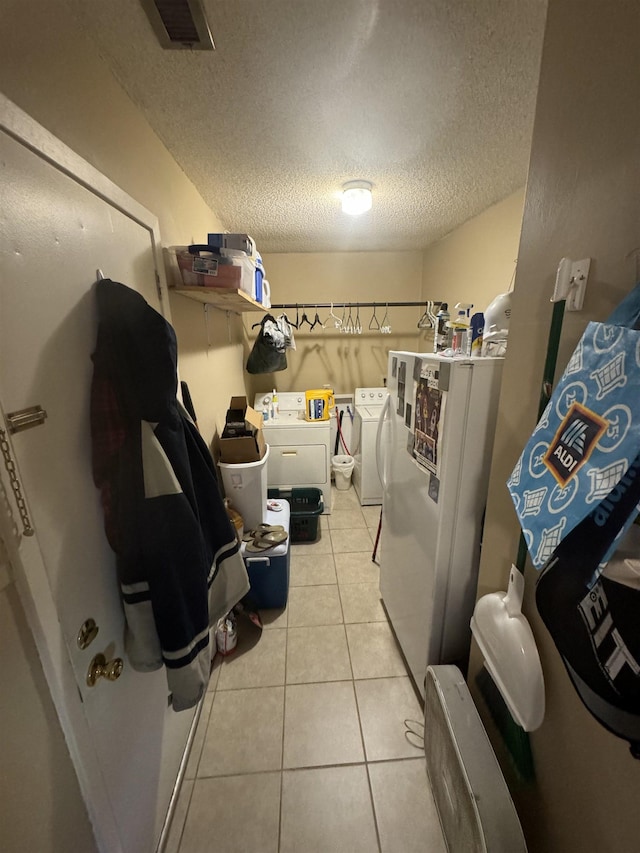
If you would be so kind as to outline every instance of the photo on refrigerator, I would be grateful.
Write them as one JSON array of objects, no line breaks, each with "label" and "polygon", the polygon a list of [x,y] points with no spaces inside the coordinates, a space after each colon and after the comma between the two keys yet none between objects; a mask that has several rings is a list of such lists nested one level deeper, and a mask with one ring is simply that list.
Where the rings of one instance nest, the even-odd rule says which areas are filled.
[{"label": "photo on refrigerator", "polygon": [[441,421],[444,416],[444,396],[438,385],[437,373],[433,365],[423,361],[419,378],[417,382],[415,405],[415,423],[413,455],[417,462],[435,474],[439,474],[439,443],[441,439],[440,430]]}]

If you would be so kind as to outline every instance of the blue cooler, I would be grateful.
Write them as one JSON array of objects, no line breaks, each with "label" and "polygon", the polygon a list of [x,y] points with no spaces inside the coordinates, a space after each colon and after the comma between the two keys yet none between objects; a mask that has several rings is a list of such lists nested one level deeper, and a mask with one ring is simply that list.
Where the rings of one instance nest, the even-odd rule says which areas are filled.
[{"label": "blue cooler", "polygon": [[285,542],[262,552],[246,552],[246,543],[242,543],[241,552],[245,562],[250,583],[250,594],[259,609],[283,608],[287,604],[289,581],[290,551],[290,506],[286,500],[269,501],[282,507],[281,511],[266,510],[266,523],[272,525],[281,524],[289,535]]}]

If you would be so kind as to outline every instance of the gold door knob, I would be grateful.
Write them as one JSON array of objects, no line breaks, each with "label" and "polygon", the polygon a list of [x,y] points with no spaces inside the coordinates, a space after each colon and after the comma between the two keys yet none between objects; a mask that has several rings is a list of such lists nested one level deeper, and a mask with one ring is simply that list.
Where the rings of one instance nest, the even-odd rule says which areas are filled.
[{"label": "gold door knob", "polygon": [[104,655],[99,653],[95,655],[90,664],[87,676],[87,684],[92,688],[100,678],[104,678],[109,681],[114,681],[118,679],[122,673],[124,664],[122,658],[115,658],[111,661],[107,661]]}]

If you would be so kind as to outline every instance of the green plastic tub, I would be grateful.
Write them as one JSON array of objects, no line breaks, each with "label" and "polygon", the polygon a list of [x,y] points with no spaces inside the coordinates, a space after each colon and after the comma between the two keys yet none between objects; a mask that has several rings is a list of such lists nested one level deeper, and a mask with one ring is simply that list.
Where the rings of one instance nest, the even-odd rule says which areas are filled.
[{"label": "green plastic tub", "polygon": [[293,543],[306,542],[313,542],[317,540],[319,528],[319,517],[323,511],[322,493],[320,489],[308,487],[302,487],[289,490],[282,490],[275,488],[268,489],[268,498],[288,500],[290,507],[290,538]]}]

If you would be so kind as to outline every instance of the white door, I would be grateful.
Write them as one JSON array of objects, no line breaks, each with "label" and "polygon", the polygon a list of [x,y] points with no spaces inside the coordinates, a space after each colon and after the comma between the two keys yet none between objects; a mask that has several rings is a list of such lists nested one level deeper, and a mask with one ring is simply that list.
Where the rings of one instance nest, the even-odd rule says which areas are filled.
[{"label": "white door", "polygon": [[[35,536],[21,538],[17,552],[22,590],[55,701],[66,734],[100,847],[107,852],[146,853],[156,848],[193,717],[193,712],[174,713],[169,707],[165,671],[143,674],[132,671],[123,649],[123,618],[118,593],[114,556],[106,541],[99,495],[92,481],[89,400],[96,331],[95,279],[97,267],[107,276],[139,290],[151,305],[162,311],[157,282],[154,218],[9,103],[2,102],[0,108],[15,132],[0,132],[0,399],[5,429],[7,415],[37,405],[47,412],[44,424],[11,435],[10,443]],[[88,666],[96,653],[125,661],[121,677],[114,681],[100,679],[93,688],[87,685]],[[98,625],[98,634],[86,649],[80,649],[76,638],[83,623],[90,618]],[[5,466],[0,461],[5,492],[12,494]],[[36,151],[15,136],[35,136]],[[14,505],[14,523],[21,529],[19,514]]]}]

